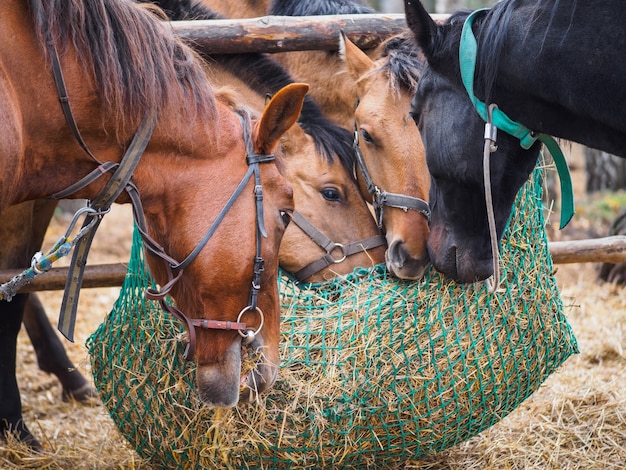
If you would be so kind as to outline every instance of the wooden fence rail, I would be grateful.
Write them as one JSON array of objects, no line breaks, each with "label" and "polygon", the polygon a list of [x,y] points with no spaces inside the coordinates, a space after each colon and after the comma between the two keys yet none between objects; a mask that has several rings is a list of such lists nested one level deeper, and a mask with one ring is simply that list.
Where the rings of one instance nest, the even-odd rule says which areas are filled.
[{"label": "wooden fence rail", "polygon": [[[267,16],[259,18],[181,21],[171,23],[175,32],[184,39],[195,43],[208,53],[218,54],[264,52],[274,53],[279,52],[311,50],[337,50],[341,30],[362,49],[373,48],[386,38],[406,30],[407,26],[404,14],[362,14],[360,15],[334,15],[301,17],[281,16]],[[437,20],[444,19],[447,15],[431,15]]]},{"label": "wooden fence rail", "polygon": [[[626,236],[612,236],[603,238],[582,240],[551,242],[549,248],[554,263],[559,264],[592,262],[604,262],[617,263],[626,261]],[[109,287],[117,287],[121,286],[126,276],[127,266],[121,263],[94,265],[86,267],[82,288]],[[52,270],[35,278],[33,282],[23,287],[20,292],[31,292],[47,290],[64,290],[68,268],[53,268]],[[13,269],[9,270],[0,270],[0,285],[24,270],[21,269]]]}]

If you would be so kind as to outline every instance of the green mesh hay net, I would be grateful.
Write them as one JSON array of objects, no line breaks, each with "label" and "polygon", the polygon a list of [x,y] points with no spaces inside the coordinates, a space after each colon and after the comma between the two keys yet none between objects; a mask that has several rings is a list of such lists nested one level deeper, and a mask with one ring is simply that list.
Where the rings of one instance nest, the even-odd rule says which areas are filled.
[{"label": "green mesh hay net", "polygon": [[517,206],[502,244],[502,284],[499,293],[490,296],[483,284],[458,286],[431,269],[420,282],[403,282],[389,277],[383,267],[357,272],[345,279],[314,286],[299,286],[283,274],[279,280],[283,307],[281,347],[282,366],[275,386],[255,403],[241,405],[231,410],[216,410],[202,406],[194,391],[195,365],[183,362],[182,327],[144,297],[144,288],[152,282],[144,263],[140,239],[136,235],[128,274],[117,303],[108,318],[88,340],[94,377],[101,397],[121,433],[140,455],[158,468],[396,468],[403,463],[457,445],[498,422],[522,402],[577,349],[576,340],[565,318],[547,247],[540,196],[539,169],[518,196]]}]

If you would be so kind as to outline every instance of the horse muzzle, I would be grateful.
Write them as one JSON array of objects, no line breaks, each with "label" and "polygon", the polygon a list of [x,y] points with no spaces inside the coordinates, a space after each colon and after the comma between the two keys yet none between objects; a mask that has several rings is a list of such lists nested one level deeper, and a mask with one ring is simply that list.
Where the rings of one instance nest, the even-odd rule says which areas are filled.
[{"label": "horse muzzle", "polygon": [[[435,228],[431,227],[431,234],[427,246],[431,263],[435,269],[456,282],[462,284],[478,282],[486,279],[493,275],[493,260],[490,250],[483,254],[484,250],[476,248],[468,243],[459,243],[450,237],[442,234],[443,230],[438,230]],[[485,247],[489,248],[488,242]]]},{"label": "horse muzzle", "polygon": [[242,338],[238,335],[218,363],[206,364],[198,364],[196,372],[196,383],[198,395],[203,402],[209,406],[226,408],[235,406],[241,402],[253,401],[257,396],[270,388],[275,381],[278,373],[278,364],[270,361],[266,358],[262,339],[258,337],[249,345],[244,346]]},{"label": "horse muzzle", "polygon": [[417,258],[410,255],[404,243],[401,239],[395,239],[390,243],[385,255],[386,266],[389,272],[396,277],[406,280],[415,280],[419,279],[423,276],[426,269],[430,263],[430,259],[427,251],[423,250],[423,255]]}]

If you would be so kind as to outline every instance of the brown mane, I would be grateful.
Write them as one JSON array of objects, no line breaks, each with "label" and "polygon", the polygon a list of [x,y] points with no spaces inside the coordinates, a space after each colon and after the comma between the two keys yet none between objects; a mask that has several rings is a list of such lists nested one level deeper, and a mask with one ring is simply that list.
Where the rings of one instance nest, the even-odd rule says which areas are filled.
[{"label": "brown mane", "polygon": [[108,119],[114,119],[119,130],[132,123],[138,122],[148,110],[160,111],[176,104],[175,109],[180,109],[182,102],[187,110],[191,101],[195,104],[197,112],[211,114],[215,106],[213,93],[202,68],[194,53],[175,36],[166,22],[158,20],[155,8],[124,0],[30,0],[30,9],[38,38],[46,55],[46,31],[50,34],[61,56],[71,47],[75,49],[86,73],[93,75]]}]

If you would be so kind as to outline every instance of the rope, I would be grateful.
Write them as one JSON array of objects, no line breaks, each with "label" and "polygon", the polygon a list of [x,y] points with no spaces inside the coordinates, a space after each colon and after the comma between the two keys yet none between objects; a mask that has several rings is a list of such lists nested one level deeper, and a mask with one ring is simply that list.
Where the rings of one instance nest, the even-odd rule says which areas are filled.
[{"label": "rope", "polygon": [[[87,206],[79,209],[74,215],[65,233],[44,256],[42,252],[35,253],[32,258],[30,267],[14,277],[0,286],[0,300],[11,301],[21,288],[33,281],[37,275],[47,272],[52,268],[52,264],[59,259],[68,255],[77,242],[87,233],[89,232],[97,220],[103,216],[107,211],[99,211]],[[79,230],[76,236],[72,237],[71,234],[78,220],[82,215],[94,217],[93,221]]]},{"label": "rope", "polygon": [[496,151],[497,128],[492,123],[492,118],[493,112],[498,106],[492,103],[489,107],[488,120],[485,125],[485,140],[483,156],[483,170],[486,206],[491,244],[493,263],[493,283],[490,278],[485,281],[486,287],[491,294],[496,292],[500,283],[499,256],[499,245],[497,235],[493,205],[490,176],[490,154]]}]

